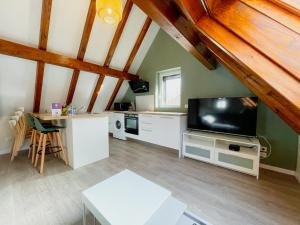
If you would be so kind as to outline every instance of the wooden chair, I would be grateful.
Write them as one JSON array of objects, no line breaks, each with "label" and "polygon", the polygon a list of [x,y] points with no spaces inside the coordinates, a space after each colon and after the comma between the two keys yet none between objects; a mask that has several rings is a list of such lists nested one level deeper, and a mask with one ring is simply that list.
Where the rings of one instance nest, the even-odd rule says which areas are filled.
[{"label": "wooden chair", "polygon": [[28,125],[30,128],[31,135],[30,138],[30,145],[28,153],[28,158],[31,159],[32,164],[34,164],[34,162],[36,154],[36,147],[38,135],[40,133],[38,133],[34,123],[34,119],[29,113],[26,117]]},{"label": "wooden chair", "polygon": [[[23,142],[22,141],[22,133],[23,125],[22,121],[21,121],[19,116],[11,116],[10,125],[14,125],[15,126],[11,126],[13,135],[13,142],[11,152],[11,161],[13,161],[16,156],[17,156],[18,152],[21,147]],[[14,121],[16,122],[12,122],[12,120]]]},{"label": "wooden chair", "polygon": [[[61,137],[61,133],[60,129],[62,129],[62,127],[53,126],[49,126],[47,127],[42,125],[42,124],[37,118],[33,117],[34,121],[34,124],[36,129],[39,134],[39,139],[38,146],[35,159],[34,166],[37,167],[39,159],[40,159],[40,166],[39,170],[40,174],[43,174],[44,170],[45,155],[52,154],[59,158],[62,158],[65,164],[68,165],[67,153],[66,152],[63,145]],[[47,146],[47,141],[51,144]],[[62,157],[60,157],[60,154],[62,154]]]}]

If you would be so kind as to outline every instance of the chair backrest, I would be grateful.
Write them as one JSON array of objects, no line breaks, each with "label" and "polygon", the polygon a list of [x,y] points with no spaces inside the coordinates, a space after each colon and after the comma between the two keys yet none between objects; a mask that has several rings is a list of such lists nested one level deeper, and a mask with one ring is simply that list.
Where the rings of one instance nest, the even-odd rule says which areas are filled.
[{"label": "chair backrest", "polygon": [[24,107],[20,107],[16,110],[24,112],[25,110],[25,108]]},{"label": "chair backrest", "polygon": [[16,125],[16,120],[9,120],[9,124],[12,129],[14,129]]},{"label": "chair backrest", "polygon": [[35,128],[34,118],[29,114],[27,114],[26,117],[28,123],[30,127]]},{"label": "chair backrest", "polygon": [[18,122],[20,117],[18,116],[11,116],[11,120],[16,120],[14,121]]},{"label": "chair backrest", "polygon": [[21,117],[23,114],[23,112],[21,111],[17,111],[16,110],[15,115]]},{"label": "chair backrest", "polygon": [[40,121],[40,120],[35,117],[33,117],[34,121],[35,128],[39,131],[43,132],[46,131],[47,131],[43,126]]}]

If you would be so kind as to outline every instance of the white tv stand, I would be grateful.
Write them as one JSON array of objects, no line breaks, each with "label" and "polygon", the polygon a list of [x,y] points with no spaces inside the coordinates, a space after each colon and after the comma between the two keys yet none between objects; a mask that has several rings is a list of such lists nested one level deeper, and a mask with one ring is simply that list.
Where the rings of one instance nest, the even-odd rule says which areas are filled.
[{"label": "white tv stand", "polygon": [[[213,133],[205,132],[187,131],[183,133],[183,146],[180,153],[179,152],[179,157],[187,157],[202,161],[224,167],[234,170],[252,175],[257,177],[258,180],[259,174],[260,150],[260,143],[258,139],[253,137],[244,137]],[[241,145],[240,151],[235,151],[229,150],[229,145],[231,144]]]}]

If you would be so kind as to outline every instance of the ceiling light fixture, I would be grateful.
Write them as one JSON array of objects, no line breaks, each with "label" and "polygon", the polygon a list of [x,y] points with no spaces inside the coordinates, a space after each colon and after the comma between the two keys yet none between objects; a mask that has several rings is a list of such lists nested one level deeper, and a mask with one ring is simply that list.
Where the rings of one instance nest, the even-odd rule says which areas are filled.
[{"label": "ceiling light fixture", "polygon": [[123,9],[121,0],[97,0],[96,3],[96,8],[98,16],[105,22],[109,24],[116,24],[120,22],[122,18],[122,13]]}]

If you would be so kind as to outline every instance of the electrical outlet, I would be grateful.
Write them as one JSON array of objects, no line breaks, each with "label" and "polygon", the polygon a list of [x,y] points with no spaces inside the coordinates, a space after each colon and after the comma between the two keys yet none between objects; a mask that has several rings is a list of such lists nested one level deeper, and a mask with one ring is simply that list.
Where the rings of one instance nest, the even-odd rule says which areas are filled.
[{"label": "electrical outlet", "polygon": [[267,152],[260,152],[260,157],[262,158],[266,158],[267,156]]},{"label": "electrical outlet", "polygon": [[267,153],[268,152],[268,148],[266,146],[262,146],[260,152]]}]

